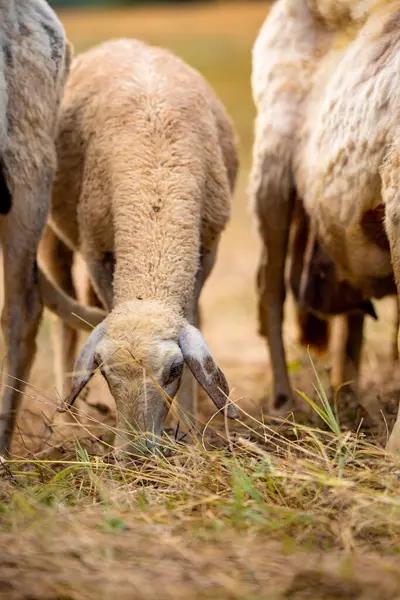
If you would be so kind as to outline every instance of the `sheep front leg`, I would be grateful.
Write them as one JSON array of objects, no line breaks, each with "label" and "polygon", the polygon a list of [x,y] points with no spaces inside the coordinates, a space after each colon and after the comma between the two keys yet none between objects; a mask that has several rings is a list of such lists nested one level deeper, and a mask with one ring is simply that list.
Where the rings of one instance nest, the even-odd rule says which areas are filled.
[{"label": "sheep front leg", "polygon": [[[184,425],[184,430],[191,431],[196,428],[198,388],[197,383],[189,368],[185,364],[178,396],[178,415],[179,419]],[[202,289],[205,282],[211,273],[216,261],[218,240],[212,248],[205,251],[202,255],[200,263],[200,267],[196,277],[195,288],[191,305],[189,308],[187,316],[189,323],[200,329],[200,316],[199,301]],[[186,434],[185,439],[190,440],[190,436]]]},{"label": "sheep front leg", "polygon": [[5,375],[3,381],[2,406],[0,424],[0,454],[9,453],[18,410],[36,353],[36,339],[41,319],[43,308],[38,286],[36,257],[39,243],[46,220],[50,197],[50,177],[46,177],[37,195],[25,189],[16,189],[13,194],[11,211],[3,220],[0,228],[4,265],[4,304],[2,316],[2,328],[7,350]]},{"label": "sheep front leg", "polygon": [[368,415],[360,405],[358,398],[359,374],[363,341],[364,315],[356,313],[345,315],[339,317],[338,327],[332,350],[332,359],[331,388],[335,396],[341,420],[346,427],[358,426],[361,420]]},{"label": "sheep front leg", "polygon": [[290,408],[292,404],[291,388],[288,375],[282,331],[284,302],[286,297],[284,274],[293,206],[293,195],[289,163],[282,155],[282,151],[263,153],[261,139],[259,151],[257,140],[255,148],[253,166],[251,175],[256,213],[263,245],[257,280],[258,285],[260,333],[268,340],[273,373],[273,400],[272,407],[274,411],[281,412]]},{"label": "sheep front leg", "polygon": [[[182,433],[177,437],[189,443],[195,432],[197,424],[196,420],[197,414],[197,400],[198,390],[196,381],[188,366],[185,364],[182,375],[180,387],[177,400],[177,410],[179,422],[182,426],[180,428]],[[194,301],[187,316],[188,322],[198,328],[199,314],[199,309],[197,301]]]}]

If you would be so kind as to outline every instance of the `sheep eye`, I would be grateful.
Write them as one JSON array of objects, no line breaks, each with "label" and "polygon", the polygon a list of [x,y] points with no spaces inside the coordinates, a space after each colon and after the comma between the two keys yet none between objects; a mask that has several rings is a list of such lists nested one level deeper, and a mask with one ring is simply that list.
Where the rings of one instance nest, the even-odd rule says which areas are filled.
[{"label": "sheep eye", "polygon": [[183,369],[184,364],[183,360],[177,360],[171,365],[167,379],[164,385],[168,385],[175,381],[181,376]]}]

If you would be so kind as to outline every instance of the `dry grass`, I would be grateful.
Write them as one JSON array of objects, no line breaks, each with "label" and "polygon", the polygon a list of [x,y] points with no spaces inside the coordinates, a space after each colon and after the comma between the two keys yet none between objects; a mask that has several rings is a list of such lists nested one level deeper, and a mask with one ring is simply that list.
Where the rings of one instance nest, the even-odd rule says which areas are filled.
[{"label": "dry grass", "polygon": [[[244,413],[243,423],[227,434],[221,416],[211,422],[202,441],[188,447],[169,441],[172,456],[117,466],[107,445],[114,424],[113,405],[100,378],[96,377],[86,402],[78,403],[79,416],[55,428],[52,415],[59,396],[53,387],[48,319],[40,336],[40,350],[20,421],[20,434],[15,447],[17,459],[0,467],[0,598],[34,600],[182,599],[307,600],[339,599],[386,600],[400,598],[400,460],[386,455],[382,448],[393,419],[399,393],[399,376],[388,363],[392,331],[390,302],[378,303],[379,322],[368,323],[368,342],[363,363],[363,404],[371,414],[369,429],[346,434],[347,414],[340,410],[340,422],[325,410],[326,423],[298,396],[295,424],[292,417],[279,424],[261,413],[269,368],[264,343],[257,335],[254,281],[259,245],[247,206],[246,188],[251,154],[253,110],[249,84],[251,46],[267,11],[265,4],[233,3],[140,10],[62,12],[61,16],[78,52],[108,37],[135,36],[171,48],[203,72],[227,105],[240,134],[242,170],[231,224],[224,237],[217,266],[205,289],[202,303],[206,338],[231,383],[233,398]],[[293,380],[297,388],[312,396],[315,379],[308,356],[297,347],[290,306],[285,331]],[[329,360],[325,356],[316,364],[326,390]],[[213,415],[213,406],[203,398],[202,413],[204,423]]]},{"label": "dry grass", "polygon": [[234,599],[333,598],[398,599],[399,573],[400,508],[398,464],[361,438],[295,426],[291,441],[277,431],[248,419],[245,435],[235,434],[215,449],[204,449],[200,443],[189,448],[170,442],[173,457],[152,459],[120,466],[108,458],[91,458],[79,444],[60,461],[48,459],[9,462],[0,493],[0,519],[3,533],[0,554],[0,597],[40,599],[137,598],[230,598]]}]

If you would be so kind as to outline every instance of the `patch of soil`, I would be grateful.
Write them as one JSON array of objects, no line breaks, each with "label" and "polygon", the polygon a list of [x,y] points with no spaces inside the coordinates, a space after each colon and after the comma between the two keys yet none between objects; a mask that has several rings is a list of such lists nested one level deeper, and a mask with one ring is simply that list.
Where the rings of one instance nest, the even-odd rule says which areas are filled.
[{"label": "patch of soil", "polygon": [[37,524],[33,531],[21,531],[17,534],[3,534],[0,552],[0,599],[5,600],[106,600],[113,598],[120,600],[151,600],[158,598],[165,600],[201,600],[207,598],[233,600],[263,599],[270,600],[394,600],[399,598],[400,580],[400,557],[381,557],[373,553],[347,555],[339,552],[321,553],[297,548],[288,554],[283,552],[280,543],[241,532],[220,535],[208,539],[188,538],[160,526],[139,524],[127,514],[124,532],[106,532],[100,511],[87,510],[78,517],[70,518],[59,516]]}]

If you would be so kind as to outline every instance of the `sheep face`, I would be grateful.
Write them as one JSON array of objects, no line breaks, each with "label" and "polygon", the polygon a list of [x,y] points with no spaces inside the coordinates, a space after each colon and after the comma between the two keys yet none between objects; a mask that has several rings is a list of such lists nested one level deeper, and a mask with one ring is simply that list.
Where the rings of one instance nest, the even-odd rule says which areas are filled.
[{"label": "sheep face", "polygon": [[[171,400],[175,397],[179,387],[184,365],[184,358],[176,341],[177,335],[170,339],[162,339],[166,332],[149,332],[144,329],[135,328],[133,323],[129,324],[126,320],[120,319],[120,325],[128,329],[124,337],[111,333],[106,335],[96,351],[95,360],[101,371],[116,402],[117,414],[117,425],[116,446],[136,454],[156,450],[159,446],[164,424]],[[117,325],[114,321],[111,325]]]},{"label": "sheep face", "polygon": [[[138,302],[133,300],[114,309],[106,319],[94,329],[82,349],[75,366],[75,375],[72,382],[72,393],[65,403],[72,404],[91,377],[96,369],[100,369],[116,402],[117,414],[117,427],[116,446],[137,455],[158,450],[164,423],[171,401],[178,391],[185,362],[199,383],[207,392],[218,408],[224,408],[229,391],[225,377],[215,363],[199,330],[188,324],[180,315],[180,311],[157,301]],[[235,405],[229,405],[227,413],[230,418],[237,418]]]}]

